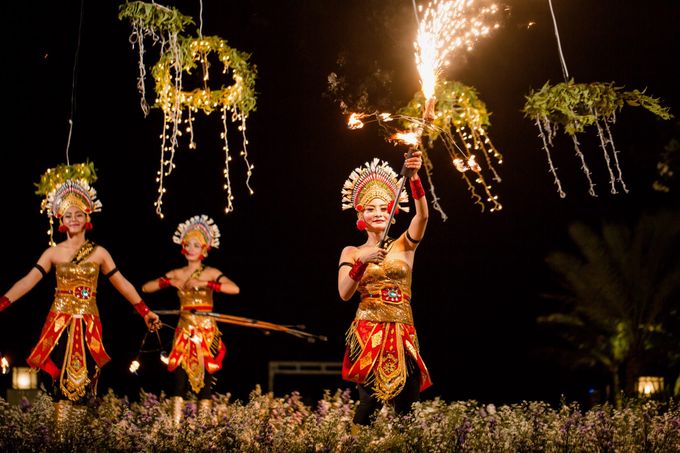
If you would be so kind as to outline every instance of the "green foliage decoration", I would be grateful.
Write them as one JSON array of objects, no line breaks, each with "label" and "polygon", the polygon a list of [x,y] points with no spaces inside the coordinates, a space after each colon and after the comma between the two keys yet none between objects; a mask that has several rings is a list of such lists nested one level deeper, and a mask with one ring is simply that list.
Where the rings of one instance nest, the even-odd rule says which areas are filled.
[{"label": "green foliage decoration", "polygon": [[[225,107],[232,111],[236,111],[245,118],[249,113],[255,109],[256,101],[255,85],[256,69],[247,62],[251,55],[232,48],[228,46],[226,41],[217,36],[195,38],[189,37],[180,37],[179,44],[179,50],[177,54],[165,53],[153,67],[152,73],[155,80],[157,97],[155,106],[167,111],[178,107],[176,100],[179,100],[179,108],[189,108],[194,111],[201,110],[206,113],[210,113],[217,108]],[[223,72],[231,71],[233,76],[234,84],[229,86],[223,86],[219,89],[212,89],[205,85],[201,88],[196,88],[188,93],[177,89],[171,69],[177,67],[182,71],[189,73],[198,68],[198,63],[204,63],[210,52],[215,53],[223,66]],[[203,80],[208,81],[205,73]]]},{"label": "green foliage decoration", "polygon": [[34,184],[37,188],[35,193],[39,195],[46,195],[59,186],[68,180],[83,180],[90,184],[96,181],[97,177],[93,162],[86,161],[85,163],[73,164],[74,165],[61,164],[54,168],[48,169],[41,177],[39,182]]},{"label": "green foliage decoration", "polygon": [[523,111],[526,117],[533,118],[547,118],[554,127],[561,126],[567,134],[572,135],[584,132],[586,127],[595,125],[598,120],[614,120],[617,113],[626,105],[644,108],[655,115],[665,120],[672,118],[668,107],[664,107],[658,99],[645,94],[645,90],[623,91],[622,87],[615,86],[614,82],[606,83],[601,82],[583,83],[576,83],[571,78],[569,81],[552,85],[548,82],[539,90],[534,90],[527,96]]},{"label": "green foliage decoration", "polygon": [[[484,102],[480,100],[476,89],[457,81],[444,80],[436,85],[435,96],[437,100],[435,117],[433,121],[435,128],[427,129],[426,134],[433,140],[439,137],[442,130],[451,133],[451,126],[458,128],[467,126],[473,129],[483,129],[490,126],[490,115]],[[414,97],[407,106],[402,108],[399,113],[409,116],[419,116],[424,108],[425,98],[421,90]]]},{"label": "green foliage decoration", "polygon": [[[243,138],[241,153],[247,167],[246,187],[253,193],[249,183],[253,167],[248,160],[246,131],[246,120],[250,112],[255,111],[256,101],[255,85],[256,73],[255,67],[248,62],[250,55],[229,47],[224,39],[217,36],[202,36],[200,28],[198,37],[179,35],[187,26],[194,23],[192,18],[182,15],[178,10],[154,3],[130,2],[120,6],[119,19],[128,19],[133,27],[129,39],[133,48],[137,47],[139,57],[137,87],[141,95],[140,105],[146,117],[151,107],[147,101],[145,83],[147,70],[144,60],[144,39],[151,36],[153,44],[158,44],[160,48],[158,60],[151,69],[154,78],[156,95],[153,107],[163,110],[163,117],[160,168],[157,174],[158,188],[158,197],[155,203],[156,212],[161,218],[164,191],[164,180],[175,168],[174,155],[179,145],[179,138],[186,130],[189,134],[189,149],[196,148],[193,125],[193,113],[201,110],[207,115],[218,109],[221,113],[223,149],[225,153],[224,185],[226,193],[226,213],[233,210],[233,198],[229,173],[230,147],[228,140],[227,110],[231,113],[229,120],[238,123],[238,129]],[[208,85],[210,64],[208,54],[215,54],[223,67],[222,73],[231,75],[234,84],[213,88]],[[190,91],[183,91],[183,75],[202,69],[202,85]]]},{"label": "green foliage decoration", "polygon": [[140,1],[135,1],[131,2],[127,2],[119,6],[119,14],[118,18],[121,20],[126,19],[132,23],[148,30],[155,30],[163,32],[176,33],[182,32],[186,26],[194,24],[193,18],[182,14],[176,8],[168,7],[155,3],[148,3]]},{"label": "green foliage decoration", "polygon": [[[418,91],[409,103],[398,111],[403,126],[412,129],[417,125],[422,125],[422,134],[429,138],[430,149],[434,146],[434,141],[440,141],[447,151],[454,166],[460,173],[465,182],[473,200],[483,211],[489,205],[491,212],[501,210],[502,206],[491,190],[491,185],[486,181],[480,161],[476,158],[481,156],[492,179],[497,182],[502,181],[495,168],[494,163],[502,164],[502,155],[495,147],[488,136],[487,129],[490,125],[490,114],[487,109],[485,103],[481,101],[475,88],[457,81],[443,80],[438,83],[435,89],[436,104],[433,119],[425,122],[420,119],[425,111],[426,100],[422,91]],[[431,176],[432,164],[427,152],[423,146],[425,168],[431,188],[432,180]],[[477,193],[481,189],[482,195]]]},{"label": "green foliage decoration", "polygon": [[522,111],[526,116],[534,121],[539,131],[552,175],[560,197],[564,198],[566,194],[563,190],[551,157],[552,140],[560,128],[572,139],[575,152],[581,163],[581,167],[589,183],[589,195],[597,196],[591,173],[576,135],[582,133],[590,126],[596,127],[600,144],[609,174],[610,193],[618,194],[617,183],[624,192],[628,192],[622,174],[618,158],[619,151],[616,149],[610,127],[616,120],[616,115],[626,105],[643,108],[660,118],[666,120],[672,118],[669,109],[661,104],[660,100],[645,94],[645,90],[624,91],[622,87],[615,86],[613,82],[576,83],[571,79],[565,82],[552,85],[548,82],[539,90],[532,90],[527,97]]}]

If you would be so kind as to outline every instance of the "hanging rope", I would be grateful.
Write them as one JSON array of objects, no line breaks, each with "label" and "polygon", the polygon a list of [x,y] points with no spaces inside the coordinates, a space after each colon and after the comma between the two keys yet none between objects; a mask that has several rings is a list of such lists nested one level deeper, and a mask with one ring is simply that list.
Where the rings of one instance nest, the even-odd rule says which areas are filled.
[{"label": "hanging rope", "polygon": [[548,0],[550,10],[553,22],[555,35],[556,37],[561,66],[563,74],[565,81],[569,81],[569,76],[568,71],[565,60],[563,54],[556,20],[552,4],[552,0]]},{"label": "hanging rope", "polygon": [[81,39],[82,27],[84,12],[84,0],[81,0],[81,4],[79,22],[76,48],[74,60],[74,64],[72,74],[71,108],[70,113],[70,117],[68,121],[69,125],[69,130],[66,148],[66,161],[67,165],[70,165],[69,151],[73,127],[73,119],[75,111],[76,86],[77,76],[77,68]]},{"label": "hanging rope", "polygon": [[203,1],[201,0],[199,0],[200,7],[199,14],[199,37],[201,37],[203,36],[202,32],[203,22]]}]

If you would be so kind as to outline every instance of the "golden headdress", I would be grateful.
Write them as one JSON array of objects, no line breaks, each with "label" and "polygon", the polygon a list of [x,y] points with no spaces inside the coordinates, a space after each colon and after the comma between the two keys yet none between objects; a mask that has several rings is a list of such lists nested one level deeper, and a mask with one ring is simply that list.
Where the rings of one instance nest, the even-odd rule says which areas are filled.
[{"label": "golden headdress", "polygon": [[101,202],[96,199],[96,192],[85,180],[67,180],[53,191],[49,193],[44,201],[44,209],[48,211],[48,216],[55,217],[58,219],[62,217],[65,211],[74,205],[87,214],[101,211]]},{"label": "golden headdress", "polygon": [[102,204],[97,198],[96,190],[89,185],[97,179],[93,163],[88,162],[80,164],[68,165],[64,164],[48,169],[41,177],[40,182],[36,184],[38,189],[35,193],[46,196],[41,203],[41,212],[46,212],[50,222],[50,244],[55,245],[52,238],[53,230],[53,219],[62,217],[65,211],[72,206],[76,206],[88,215],[92,213],[101,211]]},{"label": "golden headdress", "polygon": [[195,235],[199,240],[202,243],[206,245],[208,249],[219,247],[220,232],[217,226],[212,219],[205,215],[198,215],[190,218],[190,219],[179,225],[173,237],[173,243],[182,244],[190,237]]},{"label": "golden headdress", "polygon": [[[374,199],[378,198],[389,204],[397,198],[397,193],[400,187],[400,182],[398,176],[390,166],[384,161],[374,158],[371,162],[367,162],[362,166],[354,169],[344,184],[341,192],[342,196],[342,210],[353,208],[358,211],[362,211],[365,205]],[[408,196],[406,190],[402,190],[398,197],[398,208],[405,212],[409,212],[408,201]]]}]

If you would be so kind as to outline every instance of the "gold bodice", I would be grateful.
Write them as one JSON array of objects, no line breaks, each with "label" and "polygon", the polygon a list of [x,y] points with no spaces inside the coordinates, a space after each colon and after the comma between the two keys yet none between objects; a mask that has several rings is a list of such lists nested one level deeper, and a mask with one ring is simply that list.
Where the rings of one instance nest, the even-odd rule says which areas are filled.
[{"label": "gold bodice", "polygon": [[55,298],[51,310],[57,313],[82,314],[87,314],[98,315],[98,311],[96,303],[96,292],[99,269],[99,265],[92,262],[83,262],[79,264],[69,262],[55,265],[57,286],[55,292]]},{"label": "gold bodice", "polygon": [[402,260],[388,258],[381,265],[369,264],[358,286],[361,297],[361,301],[354,319],[380,322],[398,322],[413,325],[413,320],[410,302],[412,274],[408,263]]},{"label": "gold bodice", "polygon": [[180,305],[181,315],[179,325],[188,329],[191,327],[210,328],[216,326],[216,321],[211,317],[192,314],[189,312],[192,310],[211,312],[213,308],[212,288],[204,287],[205,288],[178,289],[178,294],[180,301]]}]

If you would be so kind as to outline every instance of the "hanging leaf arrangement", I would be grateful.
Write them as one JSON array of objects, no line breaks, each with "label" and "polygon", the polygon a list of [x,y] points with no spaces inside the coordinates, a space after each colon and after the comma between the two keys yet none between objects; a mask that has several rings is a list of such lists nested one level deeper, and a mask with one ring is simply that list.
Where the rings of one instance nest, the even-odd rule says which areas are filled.
[{"label": "hanging leaf arrangement", "polygon": [[[171,173],[174,167],[174,154],[178,144],[178,137],[182,135],[180,124],[185,123],[190,134],[189,148],[196,148],[193,136],[193,114],[199,110],[207,114],[220,110],[223,129],[221,136],[225,158],[224,172],[226,196],[226,213],[233,211],[233,199],[229,169],[231,159],[228,138],[228,121],[238,124],[238,129],[241,133],[243,146],[240,153],[246,164],[246,185],[252,195],[253,191],[249,184],[253,166],[248,160],[246,130],[246,119],[256,106],[255,80],[256,76],[255,68],[248,63],[249,55],[230,48],[223,39],[214,36],[193,38],[180,37],[177,54],[167,53],[161,57],[152,70],[157,96],[154,106],[163,110],[163,124],[161,162],[158,174],[159,194],[156,204],[156,212],[162,216],[163,178]],[[208,86],[210,65],[207,58],[209,53],[214,53],[222,64],[222,74],[230,73],[234,84],[214,89]],[[202,71],[203,86],[189,91],[182,91],[182,75],[198,68]]]},{"label": "hanging leaf arrangement", "polygon": [[[193,24],[192,20],[170,8],[161,7],[160,12],[156,9],[159,5],[133,2],[140,5],[125,8],[125,15],[121,12],[121,18],[128,18],[133,24],[133,33],[130,40],[133,45],[144,37],[149,35],[162,45],[159,58],[151,70],[155,83],[156,98],[153,107],[161,109],[163,113],[163,123],[160,168],[157,174],[158,196],[155,205],[157,214],[163,218],[162,208],[165,176],[170,175],[175,166],[174,155],[178,147],[183,128],[190,136],[188,145],[190,149],[196,148],[193,133],[194,114],[199,110],[208,115],[214,111],[220,111],[223,129],[221,136],[225,158],[224,172],[226,197],[226,213],[233,211],[233,199],[229,167],[231,156],[228,138],[228,123],[235,123],[242,136],[242,148],[240,153],[246,164],[246,187],[253,193],[250,183],[253,166],[248,160],[246,130],[246,120],[256,106],[255,80],[256,68],[248,62],[250,55],[229,47],[226,41],[218,36],[196,37],[179,35],[186,25]],[[211,65],[209,59],[211,53],[221,64],[221,78],[231,78],[231,83],[214,88],[209,85]],[[183,90],[183,75],[199,73],[201,86],[188,91]],[[140,52],[140,68],[143,65]],[[140,24],[136,30],[134,24]]]},{"label": "hanging leaf arrangement", "polygon": [[560,129],[572,139],[575,152],[580,160],[582,169],[589,183],[589,195],[597,196],[589,168],[577,137],[589,127],[595,126],[609,175],[610,189],[611,194],[618,194],[617,181],[622,190],[628,193],[622,174],[618,157],[619,152],[615,146],[611,130],[611,126],[615,123],[617,114],[626,105],[643,108],[665,120],[672,118],[668,108],[661,105],[660,100],[647,95],[640,90],[626,91],[612,83],[595,82],[586,84],[576,83],[572,80],[554,85],[547,83],[539,90],[534,90],[527,96],[523,111],[526,117],[532,119],[538,128],[550,169],[560,197],[564,198],[566,194],[563,190],[551,157],[554,137]]},{"label": "hanging leaf arrangement", "polygon": [[[488,135],[487,130],[490,125],[490,115],[474,88],[455,81],[445,81],[437,82],[432,100],[436,98],[436,104],[427,102],[420,90],[407,105],[398,110],[396,114],[386,113],[353,113],[348,122],[349,129],[360,129],[367,123],[375,122],[385,131],[389,141],[410,145],[422,145],[422,136],[428,137],[427,145],[418,147],[423,157],[423,166],[426,172],[432,197],[432,205],[440,214],[443,220],[447,220],[447,216],[439,203],[432,177],[434,169],[433,163],[428,153],[439,143],[446,149],[453,165],[463,178],[474,202],[484,211],[488,208],[491,213],[500,210],[502,206],[487,179],[502,182],[494,164],[502,164],[502,154],[495,148]],[[421,114],[430,108],[427,104],[435,106],[430,117],[426,118]]]},{"label": "hanging leaf arrangement", "polygon": [[[428,148],[432,150],[436,142],[441,143],[448,153],[454,166],[460,173],[465,182],[473,200],[484,211],[488,206],[491,212],[503,209],[497,196],[492,193],[492,188],[484,175],[483,164],[487,168],[486,173],[496,182],[502,181],[493,163],[502,164],[502,154],[495,148],[488,135],[487,130],[490,125],[490,115],[484,102],[480,100],[475,89],[460,82],[444,80],[436,85],[435,92],[436,106],[433,120],[425,124],[423,132],[429,138]],[[426,100],[422,92],[418,92],[406,107],[402,108],[398,113],[409,119],[404,122],[408,128],[408,123],[414,124],[414,119],[423,111]],[[424,146],[424,164],[433,196],[436,201],[431,177],[433,168],[431,161]],[[417,119],[415,123],[422,121]],[[482,195],[478,192],[480,188]]]},{"label": "hanging leaf arrangement", "polygon": [[93,162],[88,162],[70,165],[66,164],[61,164],[53,168],[48,169],[41,177],[39,182],[34,184],[37,189],[35,193],[38,195],[46,195],[53,190],[68,180],[82,180],[90,184],[94,183],[97,179],[96,171]]},{"label": "hanging leaf arrangement", "polygon": [[180,13],[177,9],[154,3],[147,3],[140,1],[134,1],[120,5],[118,20],[129,20],[132,30],[129,41],[133,48],[138,47],[138,65],[139,73],[137,81],[137,87],[141,96],[140,105],[145,116],[149,113],[150,108],[146,96],[145,82],[146,78],[146,67],[144,63],[144,57],[145,49],[143,40],[147,37],[151,39],[153,44],[159,44],[161,58],[168,52],[177,55],[179,51],[177,47],[177,40],[179,33],[183,31],[186,26],[194,24],[193,19]]}]

